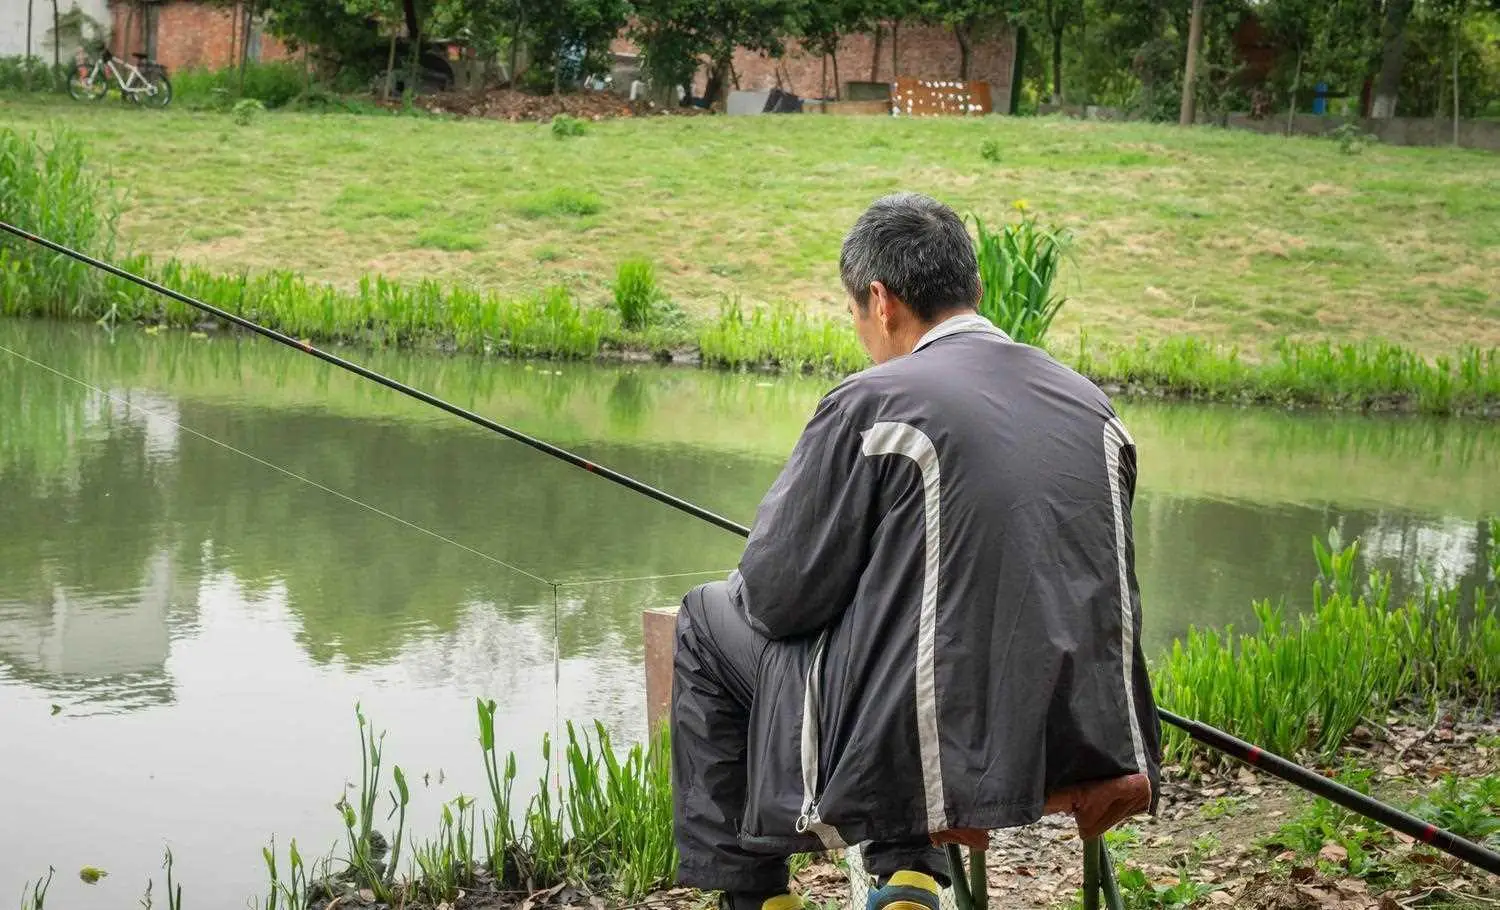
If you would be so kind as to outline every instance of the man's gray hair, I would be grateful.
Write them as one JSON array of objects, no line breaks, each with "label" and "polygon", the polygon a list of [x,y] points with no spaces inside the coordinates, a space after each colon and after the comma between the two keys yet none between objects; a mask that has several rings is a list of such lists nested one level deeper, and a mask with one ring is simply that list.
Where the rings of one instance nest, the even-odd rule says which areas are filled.
[{"label": "man's gray hair", "polygon": [[878,199],[862,214],[844,240],[840,258],[841,279],[847,291],[861,308],[868,306],[871,282],[879,281],[926,322],[955,309],[976,307],[982,293],[974,246],[961,219],[951,208],[929,197],[905,191]]}]

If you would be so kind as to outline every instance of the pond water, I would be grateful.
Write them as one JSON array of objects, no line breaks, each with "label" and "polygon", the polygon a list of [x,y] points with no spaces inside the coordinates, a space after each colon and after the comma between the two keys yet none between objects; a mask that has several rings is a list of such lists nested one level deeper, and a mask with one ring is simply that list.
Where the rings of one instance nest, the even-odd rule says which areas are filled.
[{"label": "pond water", "polygon": [[[0,321],[0,344],[57,372],[0,351],[0,842],[0,896],[56,865],[53,903],[72,908],[134,906],[151,875],[160,901],[162,848],[172,846],[188,906],[240,906],[262,891],[261,845],[296,837],[306,855],[331,847],[340,831],[333,805],[358,769],[354,703],[388,732],[386,756],[416,782],[411,818],[421,834],[440,800],[483,790],[472,698],[497,700],[503,748],[518,751],[523,783],[541,774],[540,739],[566,720],[601,720],[625,741],[645,727],[639,613],[734,565],[738,538],[374,385],[260,340]],[[1477,579],[1486,515],[1500,512],[1500,429],[1491,424],[1122,402],[1120,408],[1141,452],[1136,529],[1148,648],[1157,653],[1191,624],[1245,623],[1255,597],[1308,604],[1313,567],[1309,540],[1333,527],[1364,541],[1366,561],[1413,585],[1423,568],[1449,579]],[[516,363],[384,354],[356,354],[373,367],[746,522],[829,381],[672,369]],[[91,887],[76,875],[87,864],[112,873]]]}]

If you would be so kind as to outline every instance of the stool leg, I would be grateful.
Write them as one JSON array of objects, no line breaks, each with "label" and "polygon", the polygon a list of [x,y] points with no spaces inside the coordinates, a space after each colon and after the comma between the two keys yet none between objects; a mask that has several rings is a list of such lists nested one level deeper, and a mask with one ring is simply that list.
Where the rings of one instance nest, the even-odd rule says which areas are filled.
[{"label": "stool leg", "polygon": [[969,891],[970,899],[973,910],[988,910],[987,851],[983,849],[977,849],[971,848],[969,852]]},{"label": "stool leg", "polygon": [[1085,910],[1098,910],[1099,906],[1100,880],[1100,865],[1101,845],[1098,839],[1084,840],[1083,906]]},{"label": "stool leg", "polygon": [[956,844],[948,844],[945,848],[948,861],[957,910],[975,910],[973,896],[969,889],[969,884],[960,847]]},{"label": "stool leg", "polygon": [[1101,838],[1099,846],[1100,866],[1100,878],[1106,907],[1110,910],[1124,910],[1123,900],[1108,852],[1107,846]]}]

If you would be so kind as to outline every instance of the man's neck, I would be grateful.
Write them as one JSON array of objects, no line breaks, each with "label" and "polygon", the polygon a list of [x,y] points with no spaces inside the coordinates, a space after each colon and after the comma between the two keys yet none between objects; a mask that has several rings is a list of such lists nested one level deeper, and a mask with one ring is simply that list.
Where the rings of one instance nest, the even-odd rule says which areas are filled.
[{"label": "man's neck", "polygon": [[909,352],[914,350],[930,332],[952,319],[959,317],[977,315],[977,310],[965,307],[953,309],[940,314],[927,322],[918,324],[912,327],[909,337],[903,338],[903,348]]}]

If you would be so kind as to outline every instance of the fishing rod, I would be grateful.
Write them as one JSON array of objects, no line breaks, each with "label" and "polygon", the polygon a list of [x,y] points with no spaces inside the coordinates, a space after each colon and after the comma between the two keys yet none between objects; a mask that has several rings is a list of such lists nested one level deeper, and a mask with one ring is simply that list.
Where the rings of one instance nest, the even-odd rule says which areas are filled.
[{"label": "fishing rod", "polygon": [[[653,499],[747,539],[750,528],[645,483],[519,431],[297,339],[2,221],[0,230],[153,291],[435,407]],[[1500,875],[1500,853],[1437,827],[1209,725],[1158,708],[1159,719],[1178,728],[1199,743],[1266,772],[1494,874]]]}]

